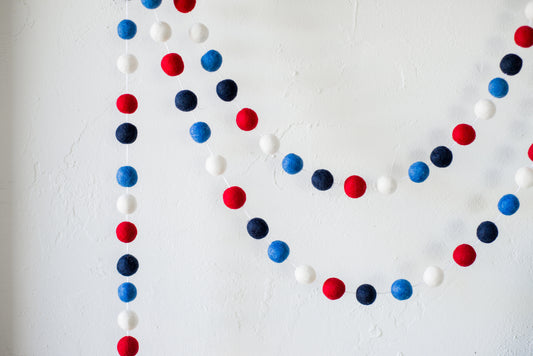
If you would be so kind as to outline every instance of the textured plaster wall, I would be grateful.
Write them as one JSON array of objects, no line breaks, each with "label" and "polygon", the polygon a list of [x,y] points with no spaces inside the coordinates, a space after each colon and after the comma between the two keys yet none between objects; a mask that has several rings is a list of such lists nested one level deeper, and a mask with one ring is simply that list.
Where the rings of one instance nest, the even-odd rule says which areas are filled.
[{"label": "textured plaster wall", "polygon": [[[130,16],[138,23],[139,35],[129,44],[141,67],[130,79],[130,87],[141,103],[134,119],[141,133],[130,151],[130,160],[141,176],[134,190],[140,205],[133,218],[141,234],[131,248],[142,266],[134,279],[140,294],[131,307],[140,315],[140,325],[133,333],[141,342],[141,355],[530,355],[533,348],[532,265],[533,192],[520,191],[521,209],[515,216],[499,219],[500,237],[490,247],[475,243],[475,229],[479,222],[497,217],[496,203],[501,195],[515,191],[514,170],[529,163],[525,154],[533,139],[533,51],[516,48],[511,39],[517,26],[525,24],[523,0],[428,1],[340,0],[328,1],[200,0],[193,17],[177,13],[167,0],[157,14],[174,28],[169,47],[183,55],[187,68],[180,81],[199,95],[200,105],[194,115],[181,114],[172,105],[178,82],[163,75],[158,66],[164,47],[151,41],[147,32],[155,17],[136,0],[130,2]],[[114,265],[126,248],[114,238],[114,228],[121,218],[113,207],[121,190],[113,179],[117,168],[125,163],[125,149],[114,141],[114,129],[122,120],[113,103],[124,88],[124,79],[113,64],[125,46],[114,31],[124,12],[124,1],[66,1],[5,0],[0,3],[0,222],[0,355],[114,355],[116,341],[123,335],[114,321],[123,307],[115,293],[121,280]],[[397,277],[420,283],[422,270],[430,263],[447,267],[445,283],[438,289],[416,288],[412,299],[402,303],[383,293],[372,307],[361,307],[350,293],[335,303],[322,297],[319,282],[309,287],[295,284],[292,264],[313,264],[321,281],[334,275],[346,281],[349,291],[368,281],[385,293]],[[187,132],[194,119],[208,121],[214,131],[210,148],[228,158],[227,179],[248,191],[247,211],[268,220],[272,231],[267,241],[252,241],[245,232],[246,216],[225,208],[220,200],[225,184],[204,171],[205,148],[193,143]],[[498,60],[510,50],[524,56],[524,72],[510,80],[511,94],[498,102],[498,115],[490,122],[477,122],[478,140],[468,148],[452,146],[449,132],[456,123],[472,121],[472,104],[485,95],[488,81],[499,73]],[[327,167],[339,181],[354,172],[371,179],[388,172],[394,161],[393,174],[401,183],[398,193],[383,198],[372,189],[359,201],[347,200],[340,184],[326,194],[313,190],[309,182],[312,170]],[[426,184],[416,185],[403,179],[409,163],[427,159],[432,147],[450,143],[456,156],[451,168],[433,172]],[[296,152],[304,158],[307,171],[290,178],[280,170],[281,157],[263,158],[257,146],[258,132],[282,136],[281,153]],[[208,24],[212,34],[205,47],[219,50],[226,58],[219,75],[202,72],[198,60],[205,49],[188,41],[186,30],[195,20]],[[233,123],[235,112],[239,106],[252,106],[262,117],[256,133],[242,134]],[[460,269],[450,263],[452,249],[462,242],[474,243],[480,256],[472,268]],[[213,88],[221,77],[235,79],[241,87],[236,106],[218,101]],[[267,260],[265,249],[273,238],[287,241],[293,250],[289,262],[278,266]]]}]

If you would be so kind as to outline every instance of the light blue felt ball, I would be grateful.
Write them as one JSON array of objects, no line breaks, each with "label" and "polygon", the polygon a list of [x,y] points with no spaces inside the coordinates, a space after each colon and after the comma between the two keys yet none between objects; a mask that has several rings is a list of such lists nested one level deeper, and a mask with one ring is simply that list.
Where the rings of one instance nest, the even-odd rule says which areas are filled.
[{"label": "light blue felt ball", "polygon": [[290,251],[289,247],[285,242],[277,240],[272,242],[268,248],[268,254],[269,258],[274,262],[279,263],[285,262],[284,261],[288,258]]},{"label": "light blue felt ball", "polygon": [[409,299],[412,295],[413,291],[412,286],[410,282],[404,279],[399,279],[394,282],[391,287],[391,292],[394,298],[395,298],[399,300],[404,300]]},{"label": "light blue felt ball", "polygon": [[509,86],[506,80],[505,80],[501,78],[495,78],[490,81],[489,86],[489,93],[495,97],[498,98],[502,98],[506,96],[508,94],[509,90]]},{"label": "light blue felt ball", "polygon": [[195,142],[199,143],[203,143],[207,141],[210,137],[211,136],[211,132],[210,128],[207,123],[203,122],[195,122],[190,128],[190,135]]},{"label": "light blue felt ball", "polygon": [[118,24],[117,29],[118,34],[121,39],[127,40],[131,39],[135,36],[137,31],[137,27],[135,23],[132,21],[128,19],[124,19]]},{"label": "light blue felt ball", "polygon": [[123,166],[118,169],[116,177],[118,184],[123,187],[132,187],[136,184],[138,180],[138,176],[136,171],[133,167],[129,166]]},{"label": "light blue felt ball", "polygon": [[425,181],[428,177],[430,172],[428,165],[425,163],[420,161],[412,164],[409,169],[408,172],[409,177],[413,182],[417,183],[421,183]]},{"label": "light blue felt ball", "polygon": [[223,61],[223,59],[221,55],[218,51],[214,50],[210,50],[201,57],[201,64],[204,69],[209,72],[214,72],[218,70],[221,66]]},{"label": "light blue felt ball", "polygon": [[155,9],[159,7],[161,5],[162,1],[163,0],[141,0],[141,3],[148,9]]},{"label": "light blue felt ball", "polygon": [[515,195],[511,194],[506,194],[508,195],[504,195],[499,201],[498,204],[498,208],[501,213],[508,216],[512,215],[517,212],[520,206],[520,204],[518,199]]},{"label": "light blue felt ball", "polygon": [[303,168],[303,162],[302,158],[297,155],[293,153],[290,153],[285,156],[282,162],[282,167],[286,173],[293,175],[299,173]]},{"label": "light blue felt ball", "polygon": [[133,284],[129,282],[126,282],[121,284],[118,288],[118,295],[120,300],[125,303],[128,303],[132,301],[136,298],[137,294],[137,290],[134,284]]}]

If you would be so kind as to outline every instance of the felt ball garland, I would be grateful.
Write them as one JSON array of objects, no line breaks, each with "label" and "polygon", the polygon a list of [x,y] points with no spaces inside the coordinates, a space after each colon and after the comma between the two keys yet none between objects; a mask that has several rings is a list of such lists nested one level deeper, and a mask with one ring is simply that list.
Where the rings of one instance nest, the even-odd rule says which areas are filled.
[{"label": "felt ball garland", "polygon": [[238,92],[238,87],[234,80],[228,79],[226,79],[219,82],[216,87],[216,92],[220,99],[227,102],[233,101],[236,97]]},{"label": "felt ball garland", "polygon": [[452,163],[453,157],[453,155],[450,149],[444,146],[439,146],[434,149],[431,154],[430,157],[431,162],[437,167],[442,168],[448,167]]},{"label": "felt ball garland", "polygon": [[345,286],[344,282],[337,278],[328,278],[323,284],[322,290],[324,295],[329,299],[332,300],[336,300],[342,297],[344,294],[346,290],[346,286]]},{"label": "felt ball garland", "polygon": [[413,182],[417,183],[421,183],[425,181],[429,176],[430,172],[429,168],[426,163],[420,161],[412,164],[409,169],[408,172],[409,177]]},{"label": "felt ball garland", "polygon": [[136,97],[130,94],[123,94],[117,98],[116,104],[117,108],[121,113],[126,114],[132,114],[136,111],[138,107],[138,103]]},{"label": "felt ball garland", "polygon": [[391,287],[391,292],[394,298],[401,301],[409,299],[412,296],[413,292],[412,286],[410,282],[404,279],[399,279],[394,282]]},{"label": "felt ball garland", "polygon": [[519,200],[518,199],[515,195],[511,194],[506,194],[508,195],[505,195],[499,200],[498,205],[498,210],[504,215],[508,216],[512,215],[517,212],[520,206]]},{"label": "felt ball garland", "polygon": [[128,19],[123,19],[125,20],[120,21],[117,28],[117,32],[120,38],[126,40],[128,40],[133,39],[137,32],[137,28],[136,24],[132,21]]},{"label": "felt ball garland", "polygon": [[175,99],[175,105],[180,111],[187,112],[194,110],[196,108],[198,101],[197,97],[192,91],[188,90],[181,90],[176,94]]},{"label": "felt ball garland", "polygon": [[497,228],[496,224],[490,221],[483,221],[478,227],[476,233],[479,240],[484,243],[491,243],[495,241],[498,235],[498,228]]},{"label": "felt ball garland", "polygon": [[131,336],[126,336],[119,340],[119,341],[117,345],[117,350],[120,356],[136,356],[139,350],[139,344],[137,340],[133,337]]},{"label": "felt ball garland", "polygon": [[500,63],[500,68],[504,74],[506,74],[510,76],[513,76],[519,73],[522,67],[523,62],[522,60],[518,55],[514,54],[506,54],[502,59]]},{"label": "felt ball garland", "polygon": [[122,302],[127,303],[131,302],[136,299],[137,294],[137,290],[134,284],[133,284],[129,282],[126,282],[121,284],[118,288],[118,294],[119,298]]},{"label": "felt ball garland", "polygon": [[303,168],[303,162],[302,158],[297,155],[293,153],[289,153],[291,154],[286,155],[283,160],[282,163],[282,167],[285,172],[291,175],[293,175],[299,173]]},{"label": "felt ball garland", "polygon": [[533,28],[532,28],[528,26],[520,26],[516,31],[514,37],[515,43],[519,46],[524,48],[528,48],[532,46],[533,46]]},{"label": "felt ball garland", "polygon": [[476,133],[473,127],[467,124],[458,124],[454,129],[452,133],[452,137],[454,141],[460,145],[469,145],[474,141],[476,137]]},{"label": "felt ball garland", "polygon": [[135,142],[137,138],[138,132],[136,126],[130,123],[126,122],[117,127],[115,134],[116,139],[121,143],[124,144],[131,144]]},{"label": "felt ball garland", "polygon": [[129,254],[128,254],[121,256],[117,263],[117,271],[122,275],[128,277],[134,275],[137,271],[139,267],[139,262],[133,255]]},{"label": "felt ball garland", "polygon": [[135,225],[131,222],[127,221],[123,221],[117,226],[116,231],[117,238],[122,242],[125,243],[129,243],[134,241],[137,235],[137,229]]},{"label": "felt ball garland", "polygon": [[317,190],[324,191],[328,190],[333,186],[334,180],[333,175],[327,170],[323,169],[319,169],[314,172],[312,176],[312,184]]},{"label": "felt ball garland", "polygon": [[165,22],[157,21],[151,26],[150,31],[150,35],[151,37],[154,41],[163,43],[167,41],[171,38],[172,34],[172,30],[169,24]]},{"label": "felt ball garland", "polygon": [[282,263],[288,258],[290,251],[289,247],[285,242],[277,240],[271,243],[268,248],[268,256],[273,262],[278,263]]},{"label": "felt ball garland", "polygon": [[252,238],[257,239],[262,239],[266,237],[268,235],[269,229],[268,225],[265,220],[264,220],[260,218],[254,218],[248,221],[247,228],[248,233]]},{"label": "felt ball garland", "polygon": [[473,247],[467,244],[462,244],[455,249],[453,253],[453,259],[459,266],[463,267],[467,267],[473,264],[477,256],[476,252]]},{"label": "felt ball garland", "polygon": [[233,186],[226,189],[223,194],[223,201],[225,205],[229,208],[234,210],[239,209],[245,205],[246,199],[246,194],[243,189],[237,186]]},{"label": "felt ball garland", "polygon": [[183,13],[187,13],[193,10],[196,4],[196,0],[174,0],[174,5],[179,12]]},{"label": "felt ball garland", "polygon": [[372,285],[368,284],[364,284],[360,286],[359,286],[356,291],[356,297],[357,301],[363,305],[369,305],[373,304],[376,299],[377,295],[377,291],[376,290]]},{"label": "felt ball garland", "polygon": [[211,130],[208,124],[204,122],[196,122],[191,126],[189,131],[191,137],[195,142],[199,143],[203,143],[207,141],[210,137],[211,135]]},{"label": "felt ball garland", "polygon": [[179,54],[175,53],[169,53],[162,58],[161,63],[161,67],[164,72],[169,76],[177,76],[184,72],[184,63],[182,58]]},{"label": "felt ball garland", "polygon": [[502,98],[506,96],[508,94],[509,90],[509,86],[506,80],[502,78],[495,78],[490,81],[489,86],[489,90],[490,94],[496,98]]},{"label": "felt ball garland", "polygon": [[354,175],[347,178],[344,183],[344,190],[347,196],[354,199],[362,197],[365,194],[367,187],[365,180],[359,176]]},{"label": "felt ball garland", "polygon": [[218,70],[222,65],[223,60],[222,56],[218,51],[214,50],[210,50],[204,54],[201,58],[201,64],[204,69],[209,72],[214,72]]},{"label": "felt ball garland", "polygon": [[248,108],[244,108],[238,112],[236,119],[237,126],[242,130],[245,131],[250,131],[256,128],[256,127],[258,123],[258,116],[254,110]]}]

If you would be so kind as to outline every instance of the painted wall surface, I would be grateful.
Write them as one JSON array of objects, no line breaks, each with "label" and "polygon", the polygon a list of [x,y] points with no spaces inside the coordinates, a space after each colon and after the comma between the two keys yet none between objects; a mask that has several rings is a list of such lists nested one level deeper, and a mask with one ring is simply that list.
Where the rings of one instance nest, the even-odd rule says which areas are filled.
[{"label": "painted wall surface", "polygon": [[[200,97],[200,106],[192,115],[179,112],[172,104],[180,83],[162,73],[158,64],[167,49],[149,38],[149,29],[156,17],[136,0],[130,2],[130,17],[137,22],[139,34],[128,45],[141,64],[128,84],[141,103],[133,119],[139,129],[139,140],[129,149],[130,161],[139,171],[139,184],[132,189],[140,204],[132,218],[141,233],[130,249],[142,265],[134,279],[140,294],[132,306],[141,319],[134,333],[141,343],[140,355],[524,355],[533,354],[533,219],[533,191],[520,191],[521,209],[513,216],[499,218],[500,237],[490,246],[476,242],[475,230],[480,221],[498,218],[497,201],[504,194],[515,192],[514,171],[531,163],[525,154],[533,140],[533,49],[520,49],[512,42],[515,28],[528,23],[523,14],[525,0],[425,1],[346,0],[320,1],[200,0],[192,15],[179,14],[168,0],[156,12],[174,31],[169,47],[183,56],[187,68],[179,80]],[[125,119],[115,109],[115,100],[125,89],[124,77],[115,67],[116,58],[124,51],[124,42],[116,36],[116,25],[125,15],[125,1],[67,1],[5,0],[0,3],[0,214],[0,355],[115,355],[115,344],[122,335],[115,318],[124,307],[115,292],[122,280],[114,265],[126,249],[113,235],[120,218],[114,202],[123,191],[114,180],[116,169],[125,163],[125,148],[114,140],[115,127]],[[254,241],[246,234],[246,215],[223,207],[221,196],[226,184],[204,172],[207,149],[193,142],[187,134],[190,124],[207,120],[213,131],[210,148],[228,159],[227,181],[243,187],[248,194],[247,211],[268,221],[271,231],[265,241]],[[469,147],[453,145],[450,132],[457,123],[473,121],[473,103],[487,95],[488,81],[500,74],[499,60],[512,51],[525,59],[522,73],[509,79],[510,95],[498,101],[496,118],[475,124],[479,138]],[[360,306],[352,293],[333,303],[322,296],[320,282],[331,276],[342,278],[352,292],[362,283],[373,283],[381,293],[373,307]],[[432,171],[426,184],[414,184],[405,179],[408,166],[419,159],[428,162],[431,149],[443,144],[452,146],[455,156],[451,168]],[[281,169],[282,154],[267,159],[257,147],[259,135],[273,131],[282,138],[281,153],[295,152],[305,159],[305,172],[288,177]],[[343,193],[342,180],[353,173],[368,178],[371,187],[364,198],[350,201]],[[472,243],[479,252],[474,266],[463,270],[451,262],[451,252],[460,243]],[[255,132],[242,133],[233,122],[237,109],[251,106],[261,115]],[[418,285],[411,300],[399,303],[386,293],[393,281],[403,277]],[[278,266],[267,259],[266,248],[273,239],[285,240],[291,247],[290,261]],[[433,263],[447,269],[445,283],[434,290],[420,285],[423,269]],[[233,78],[240,86],[235,105],[219,101],[214,86],[222,78]],[[317,192],[309,182],[313,170],[329,168],[338,183],[328,192]],[[401,183],[396,195],[380,196],[371,182],[389,170]],[[203,72],[198,59],[211,47],[222,52],[225,62],[218,73]],[[316,267],[319,281],[310,287],[295,283],[292,266],[305,263]],[[197,20],[206,24],[212,33],[205,46],[194,44],[187,37],[187,28]]]}]

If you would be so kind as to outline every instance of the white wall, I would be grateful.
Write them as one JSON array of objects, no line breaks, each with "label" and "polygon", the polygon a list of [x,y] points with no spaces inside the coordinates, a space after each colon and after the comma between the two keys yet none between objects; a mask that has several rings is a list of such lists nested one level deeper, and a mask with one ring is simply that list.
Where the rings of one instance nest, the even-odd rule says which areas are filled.
[{"label": "white wall", "polygon": [[[174,28],[169,47],[183,55],[187,68],[180,81],[199,95],[201,106],[192,116],[178,112],[172,104],[179,82],[163,75],[158,64],[165,47],[150,40],[148,30],[155,17],[137,1],[130,2],[130,15],[138,23],[139,35],[130,42],[130,51],[138,56],[141,68],[130,78],[130,87],[141,103],[135,119],[141,134],[129,152],[141,178],[133,190],[141,204],[133,218],[141,233],[130,249],[142,265],[134,279],[140,294],[132,306],[140,316],[140,325],[132,334],[139,338],[142,355],[524,355],[532,353],[532,232],[533,197],[530,190],[518,193],[523,206],[515,216],[499,219],[500,237],[491,245],[476,244],[475,229],[481,220],[497,218],[496,202],[501,195],[515,191],[514,170],[529,163],[525,152],[533,141],[533,50],[518,49],[512,42],[514,30],[525,23],[522,0],[412,1],[359,0],[354,19],[354,0],[318,1],[201,0],[193,15],[180,15],[167,0],[157,14]],[[114,238],[114,228],[121,219],[113,206],[121,190],[113,179],[117,168],[125,162],[125,148],[114,141],[114,129],[123,119],[113,104],[124,88],[124,79],[113,64],[125,46],[114,31],[124,12],[124,1],[55,1],[13,0],[0,3],[1,147],[0,355],[112,355],[122,332],[114,322],[123,307],[115,292],[122,279],[115,270],[116,261],[126,248]],[[338,180],[355,173],[372,180],[388,170],[397,151],[393,175],[401,180],[411,162],[428,159],[429,152],[439,144],[450,144],[455,154],[453,165],[444,171],[433,168],[429,181],[419,186],[403,179],[397,194],[385,198],[371,189],[363,199],[353,201],[343,195],[341,183],[325,194],[312,189],[309,180],[313,169],[329,168]],[[383,293],[372,307],[362,307],[351,294],[333,303],[322,296],[320,281],[310,287],[295,284],[292,264],[313,264],[320,280],[338,275],[353,292],[359,284],[369,282],[385,293],[397,277],[420,283],[422,270],[431,263],[447,267],[445,284],[437,289],[417,287],[411,300],[402,303]],[[272,231],[267,241],[254,241],[246,235],[244,213],[226,210],[221,201],[224,181],[208,176],[203,167],[207,152],[188,137],[188,127],[196,120],[208,121],[213,130],[210,148],[228,157],[227,179],[248,191],[247,211],[268,220]],[[490,122],[477,122],[478,140],[470,147],[452,146],[450,134],[454,124],[473,120],[472,107],[477,98],[486,97],[488,80],[499,75],[499,58],[512,51],[524,57],[524,71],[510,80],[510,96],[498,102],[498,115]],[[282,153],[296,152],[305,159],[306,172],[291,178],[280,170],[281,156],[265,159],[257,147],[258,134],[269,132],[282,136]],[[203,72],[198,61],[204,49],[188,41],[186,30],[195,20],[208,24],[212,34],[205,46],[219,50],[225,56],[220,75]],[[261,116],[257,131],[244,135],[233,123],[237,107],[252,106]],[[452,248],[463,242],[475,244],[479,259],[467,270],[451,264]],[[235,79],[241,87],[236,106],[218,101],[213,89],[221,77]],[[287,240],[292,252],[289,262],[277,266],[265,256],[271,239]]]}]

